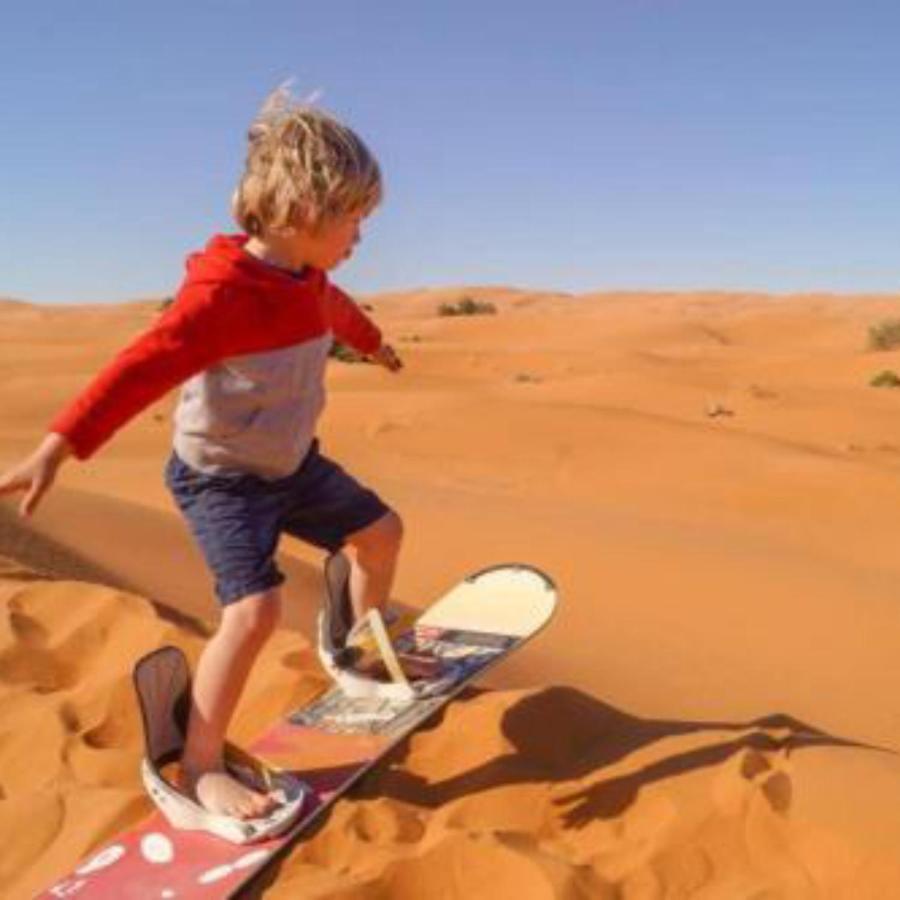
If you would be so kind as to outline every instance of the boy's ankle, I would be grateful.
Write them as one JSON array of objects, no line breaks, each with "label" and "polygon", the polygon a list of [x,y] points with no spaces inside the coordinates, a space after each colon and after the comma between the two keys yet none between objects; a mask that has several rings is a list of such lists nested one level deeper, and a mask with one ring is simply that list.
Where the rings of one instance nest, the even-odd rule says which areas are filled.
[{"label": "boy's ankle", "polygon": [[180,769],[187,775],[195,779],[208,772],[224,770],[224,760],[221,754],[216,755],[208,755],[201,757],[193,757],[183,756],[180,762]]}]

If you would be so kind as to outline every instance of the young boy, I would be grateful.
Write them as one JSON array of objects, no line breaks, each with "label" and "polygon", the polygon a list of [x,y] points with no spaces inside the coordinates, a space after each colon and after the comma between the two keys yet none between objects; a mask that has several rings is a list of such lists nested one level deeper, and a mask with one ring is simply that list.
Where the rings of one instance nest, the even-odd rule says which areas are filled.
[{"label": "young boy", "polygon": [[68,455],[86,460],[124,423],[179,383],[183,385],[175,416],[174,450],[166,468],[166,480],[211,569],[222,611],[219,627],[203,651],[195,673],[191,714],[182,763],[183,787],[211,812],[243,818],[261,816],[273,808],[274,800],[231,777],[222,763],[226,730],[254,660],[278,621],[282,578],[273,558],[282,531],[332,552],[348,544],[353,550],[350,589],[355,609],[385,608],[402,538],[402,520],[377,497],[319,452],[313,430],[324,405],[324,372],[333,336],[395,373],[402,364],[364,313],[325,274],[349,257],[359,238],[360,224],[382,198],[379,165],[358,135],[320,110],[294,102],[280,89],[267,101],[251,129],[245,170],[233,198],[233,215],[245,234],[214,237],[203,251],[187,258],[187,273],[174,301],[153,327],[123,350],[51,424],[48,434],[33,454],[0,478],[0,494],[25,490],[21,512],[30,516]]}]

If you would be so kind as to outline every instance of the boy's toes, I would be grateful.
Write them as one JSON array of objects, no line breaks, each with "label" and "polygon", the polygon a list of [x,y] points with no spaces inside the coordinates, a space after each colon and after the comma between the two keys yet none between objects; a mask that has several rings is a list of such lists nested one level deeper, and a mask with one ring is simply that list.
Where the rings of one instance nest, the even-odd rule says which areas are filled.
[{"label": "boy's toes", "polygon": [[259,803],[254,800],[249,800],[240,804],[235,814],[239,817],[246,819],[259,817],[261,812]]},{"label": "boy's toes", "polygon": [[257,817],[262,815],[266,812],[268,808],[265,797],[253,794],[243,806],[243,812],[249,817]]},{"label": "boy's toes", "polygon": [[278,805],[272,797],[268,795],[262,795],[259,799],[255,799],[254,804],[254,814],[257,816],[262,816],[267,815],[273,811],[276,807]]},{"label": "boy's toes", "polygon": [[223,771],[215,771],[201,775],[194,784],[194,791],[197,801],[210,812],[242,819],[259,817],[268,813],[277,805],[272,797],[253,790]]}]

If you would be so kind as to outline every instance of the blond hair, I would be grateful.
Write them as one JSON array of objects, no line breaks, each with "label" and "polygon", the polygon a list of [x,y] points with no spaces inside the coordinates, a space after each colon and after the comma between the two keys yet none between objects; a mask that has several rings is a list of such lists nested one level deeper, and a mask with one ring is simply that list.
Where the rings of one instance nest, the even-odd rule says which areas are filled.
[{"label": "blond hair", "polygon": [[268,97],[248,132],[248,150],[244,172],[232,199],[232,213],[239,226],[252,236],[300,227],[314,229],[322,223],[337,216],[358,213],[366,215],[380,202],[382,195],[381,173],[376,160],[358,135],[311,102],[293,100],[288,85],[282,85]]}]

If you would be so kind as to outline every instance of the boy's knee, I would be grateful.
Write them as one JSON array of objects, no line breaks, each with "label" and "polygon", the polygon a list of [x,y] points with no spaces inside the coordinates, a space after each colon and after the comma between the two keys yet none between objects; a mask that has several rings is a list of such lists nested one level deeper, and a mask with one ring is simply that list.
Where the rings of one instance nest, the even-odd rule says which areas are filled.
[{"label": "boy's knee", "polygon": [[404,529],[403,521],[397,513],[392,510],[385,514],[373,524],[349,537],[348,541],[357,551],[366,553],[395,554],[399,549],[403,539]]},{"label": "boy's knee", "polygon": [[261,638],[268,637],[274,630],[279,622],[281,610],[281,598],[279,589],[273,589],[257,594],[249,595],[225,607],[223,615],[223,627],[237,629],[246,635]]},{"label": "boy's knee", "polygon": [[396,512],[391,511],[382,518],[385,522],[386,543],[393,547],[398,548],[402,542],[404,534],[404,525],[402,520]]}]

